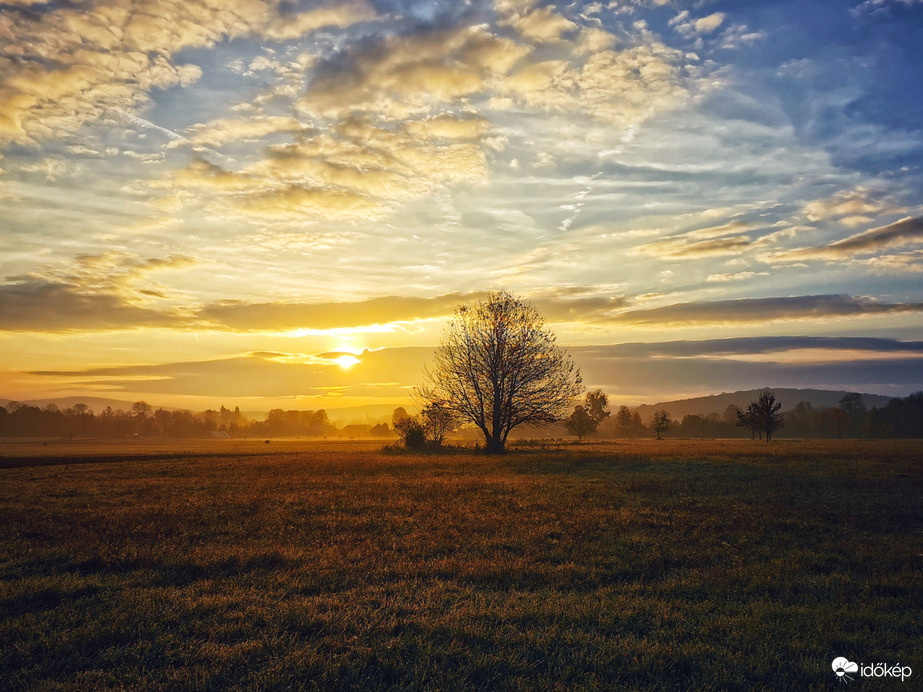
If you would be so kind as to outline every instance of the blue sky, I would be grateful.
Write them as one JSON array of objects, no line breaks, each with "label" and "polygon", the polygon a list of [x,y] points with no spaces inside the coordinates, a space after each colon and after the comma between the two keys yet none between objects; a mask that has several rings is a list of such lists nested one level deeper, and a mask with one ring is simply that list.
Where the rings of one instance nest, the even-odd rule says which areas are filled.
[{"label": "blue sky", "polygon": [[[754,386],[820,386],[901,395],[923,386],[923,199],[923,95],[918,87],[923,59],[923,3],[916,0],[760,2],[641,0],[614,2],[273,2],[266,0],[19,2],[0,4],[0,360],[1,396],[21,399],[89,393],[201,408],[223,402],[312,408],[400,399],[413,386],[455,305],[509,288],[537,305],[583,369],[589,386],[603,386],[615,403],[635,403]],[[347,369],[335,354],[356,353],[360,362]]]}]

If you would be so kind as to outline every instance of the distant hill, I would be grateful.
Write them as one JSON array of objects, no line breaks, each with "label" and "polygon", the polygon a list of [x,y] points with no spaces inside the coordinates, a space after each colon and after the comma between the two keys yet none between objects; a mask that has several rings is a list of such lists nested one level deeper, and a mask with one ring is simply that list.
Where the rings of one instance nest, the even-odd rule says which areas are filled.
[{"label": "distant hill", "polygon": [[[686,415],[706,415],[713,412],[721,414],[731,405],[735,405],[743,409],[751,402],[756,400],[762,390],[755,389],[700,397],[642,405],[635,407],[644,421],[650,420],[655,410],[666,409],[674,420],[680,420]],[[792,409],[800,402],[807,401],[815,408],[836,407],[847,391],[782,388],[770,388],[775,395],[777,401],[781,402],[783,412]],[[885,406],[893,397],[873,394],[862,394],[866,408]]]}]

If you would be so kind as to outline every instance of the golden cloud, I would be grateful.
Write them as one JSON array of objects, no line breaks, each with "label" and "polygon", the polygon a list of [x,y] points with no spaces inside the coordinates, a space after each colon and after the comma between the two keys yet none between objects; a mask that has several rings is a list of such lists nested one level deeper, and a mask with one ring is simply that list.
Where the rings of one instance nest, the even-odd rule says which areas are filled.
[{"label": "golden cloud", "polygon": [[[172,175],[170,179],[153,184],[155,189],[167,189],[180,196],[200,198],[219,216],[232,212],[268,220],[296,216],[305,221],[331,219],[357,220],[380,217],[392,211],[396,204],[427,194],[442,186],[462,183],[477,184],[487,180],[487,159],[479,141],[487,132],[487,122],[477,117],[444,115],[412,121],[397,129],[387,129],[359,119],[346,119],[326,132],[303,137],[296,143],[267,146],[263,158],[234,172],[205,161],[196,161]],[[224,137],[248,132],[257,133],[277,127],[295,127],[299,121],[284,118],[222,121],[193,134],[193,141],[217,142]]]},{"label": "golden cloud", "polygon": [[640,246],[637,251],[649,255],[659,257],[668,257],[672,259],[691,259],[705,257],[714,257],[732,255],[737,255],[743,250],[751,246],[750,236],[741,235],[708,240],[692,241],[684,237],[672,238]]},{"label": "golden cloud", "polygon": [[64,287],[67,291],[80,296],[118,301],[121,305],[139,307],[170,296],[172,292],[150,278],[151,274],[165,270],[175,270],[197,265],[196,259],[183,255],[171,255],[161,258],[142,258],[129,253],[112,251],[93,255],[78,255],[69,267],[47,267],[34,271],[27,279],[40,285]]},{"label": "golden cloud", "polygon": [[835,319],[847,316],[855,317],[916,312],[923,312],[923,303],[883,303],[872,299],[845,295],[810,295],[804,296],[729,300],[724,301],[680,303],[661,307],[623,312],[609,319],[611,323],[666,326],[673,325],[708,325],[738,323],[763,323],[772,321],[819,320]]},{"label": "golden cloud", "polygon": [[798,262],[806,260],[820,260],[835,261],[854,257],[870,253],[876,253],[888,249],[923,243],[923,218],[907,217],[896,222],[862,232],[822,247],[800,248],[769,255],[768,260],[780,262]]},{"label": "golden cloud", "polygon": [[282,12],[279,0],[164,0],[154,3],[129,0],[104,0],[91,7],[69,6],[43,12],[39,22],[29,13],[12,9],[3,17],[2,32],[16,39],[0,45],[0,74],[5,75],[0,86],[0,146],[11,141],[26,143],[74,131],[82,125],[119,108],[134,113],[146,103],[150,89],[190,84],[202,74],[197,66],[171,64],[172,55],[186,48],[210,46],[224,39],[247,35],[261,35],[271,39],[293,38],[323,26],[343,26],[374,17],[372,8],[362,0],[333,4],[304,13]]},{"label": "golden cloud", "polygon": [[506,12],[499,21],[499,25],[512,27],[524,38],[532,41],[541,42],[557,41],[566,32],[574,30],[577,25],[563,16],[556,13],[550,6],[524,12],[515,10]]},{"label": "golden cloud", "polygon": [[844,225],[855,226],[868,223],[876,216],[886,213],[893,213],[900,210],[890,207],[886,202],[880,199],[875,199],[875,194],[866,188],[859,187],[852,190],[841,191],[830,197],[825,199],[811,201],[804,206],[803,213],[809,220],[814,222],[834,220]]},{"label": "golden cloud", "polygon": [[571,60],[554,60],[531,64],[515,71],[499,85],[499,92],[523,104],[554,112],[583,112],[597,120],[626,128],[640,124],[658,112],[678,106],[688,94],[679,81],[679,71],[675,64],[680,54],[657,43],[619,51],[607,50],[593,53],[581,64],[575,65]]},{"label": "golden cloud", "polygon": [[306,130],[305,125],[295,118],[288,116],[270,116],[262,115],[248,118],[228,119],[219,119],[206,123],[194,125],[185,133],[187,137],[186,141],[177,139],[170,142],[173,147],[183,144],[198,146],[220,147],[223,143],[258,140],[275,133],[294,133]]},{"label": "golden cloud", "polygon": [[[343,118],[362,113],[390,120],[430,114],[435,110],[456,105],[477,94],[492,98],[490,104],[496,108],[508,104],[558,112],[582,112],[596,119],[626,127],[640,123],[661,110],[677,106],[686,96],[677,65],[683,55],[657,42],[616,51],[611,48],[615,36],[598,28],[580,30],[571,40],[557,40],[564,27],[575,28],[574,24],[548,8],[532,11],[529,4],[504,5],[507,22],[521,22],[535,16],[532,28],[552,25],[559,28],[541,34],[541,40],[524,31],[520,42],[493,34],[485,25],[463,27],[422,36],[395,36],[355,52],[346,63],[328,67],[312,84],[299,104],[307,112],[330,118]],[[538,44],[554,36],[558,45],[548,59],[535,59]]]}]

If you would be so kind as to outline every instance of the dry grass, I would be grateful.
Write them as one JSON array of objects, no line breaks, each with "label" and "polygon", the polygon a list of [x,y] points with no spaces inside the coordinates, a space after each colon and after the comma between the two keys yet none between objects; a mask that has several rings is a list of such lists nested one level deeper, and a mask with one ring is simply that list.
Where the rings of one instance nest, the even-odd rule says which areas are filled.
[{"label": "dry grass", "polygon": [[[108,448],[109,457],[133,460],[0,469],[0,687],[15,689],[199,689],[237,687],[260,689],[827,689],[835,680],[829,662],[841,654],[860,661],[902,663],[922,672],[923,626],[919,613],[923,551],[923,445],[916,443],[680,441],[591,444],[554,450],[521,450],[498,458],[468,453],[433,455],[382,454],[366,445],[289,443],[234,448],[219,440],[220,448]],[[47,446],[33,461],[48,462]]]}]

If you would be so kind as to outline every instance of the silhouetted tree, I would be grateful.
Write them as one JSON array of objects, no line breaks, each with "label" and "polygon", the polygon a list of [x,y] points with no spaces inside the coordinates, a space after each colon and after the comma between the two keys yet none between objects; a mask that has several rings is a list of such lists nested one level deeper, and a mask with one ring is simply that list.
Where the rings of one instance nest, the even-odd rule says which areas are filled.
[{"label": "silhouetted tree", "polygon": [[143,401],[139,401],[132,404],[132,411],[133,415],[139,418],[145,418],[149,413],[150,415],[152,409],[150,405]]},{"label": "silhouetted tree", "polygon": [[577,435],[580,441],[588,434],[596,432],[599,426],[610,414],[607,408],[608,398],[602,391],[597,389],[593,392],[587,392],[583,406],[578,405],[564,424],[566,429],[573,434]]},{"label": "silhouetted tree", "polygon": [[616,414],[616,421],[617,427],[622,434],[627,436],[632,427],[632,415],[630,409],[626,406],[622,404]]},{"label": "silhouetted tree", "polygon": [[595,423],[597,427],[610,415],[608,408],[608,398],[599,388],[596,391],[586,393],[584,407],[587,413]]},{"label": "silhouetted tree", "polygon": [[404,407],[398,407],[393,410],[391,422],[392,428],[396,429],[398,422],[406,418],[410,417],[408,413]]},{"label": "silhouetted tree", "polygon": [[419,449],[424,447],[426,443],[426,433],[424,425],[419,417],[408,415],[396,421],[393,428],[404,446],[409,449]]},{"label": "silhouetted tree", "polygon": [[669,414],[666,410],[657,410],[654,414],[652,419],[648,425],[649,429],[655,434],[657,440],[661,440],[663,435],[669,428],[670,423]]},{"label": "silhouetted tree", "polygon": [[734,404],[729,404],[725,409],[721,417],[722,421],[728,424],[736,425],[738,418],[738,413],[742,410]]},{"label": "silhouetted tree", "polygon": [[506,291],[490,295],[473,306],[459,306],[450,322],[436,351],[433,366],[425,372],[427,381],[419,393],[423,400],[443,402],[462,420],[474,424],[483,433],[488,451],[503,452],[509,432],[521,424],[540,425],[556,422],[565,417],[570,401],[583,390],[579,372],[568,354],[556,344],[555,337],[536,310]]},{"label": "silhouetted tree", "polygon": [[756,414],[754,410],[754,404],[750,403],[745,411],[738,409],[737,414],[737,421],[735,425],[738,427],[747,428],[751,429],[751,439],[755,439],[759,425]]},{"label": "silhouetted tree", "polygon": [[456,416],[454,412],[445,402],[437,401],[431,401],[423,406],[421,417],[426,438],[438,447],[442,445],[445,437],[456,425]]},{"label": "silhouetted tree", "polygon": [[565,420],[564,425],[567,430],[578,437],[578,441],[582,441],[583,437],[597,429],[597,424],[587,411],[585,407],[581,405],[577,405],[570,416]]},{"label": "silhouetted tree", "polygon": [[781,412],[781,403],[776,401],[775,396],[769,389],[763,389],[757,401],[752,403],[748,410],[752,409],[752,415],[758,428],[765,433],[767,443],[770,441],[774,431],[782,427],[784,423],[784,418]]},{"label": "silhouetted tree", "polygon": [[815,409],[809,401],[801,401],[792,409],[785,413],[785,426],[789,437],[818,437],[821,433],[822,410]]},{"label": "silhouetted tree", "polygon": [[843,422],[845,425],[848,436],[857,436],[861,434],[862,426],[866,416],[866,408],[862,395],[858,393],[849,393],[840,398],[839,407],[843,414]]}]

